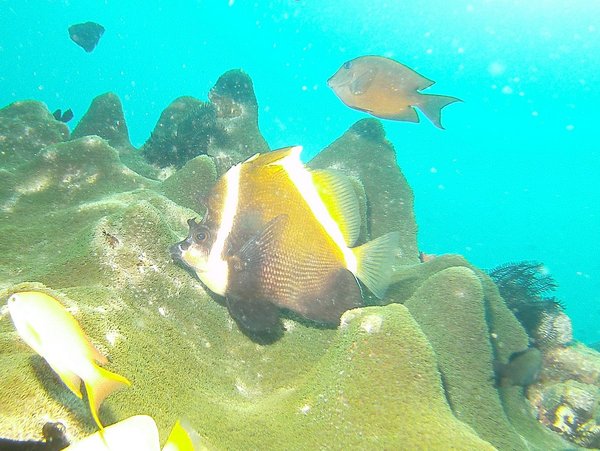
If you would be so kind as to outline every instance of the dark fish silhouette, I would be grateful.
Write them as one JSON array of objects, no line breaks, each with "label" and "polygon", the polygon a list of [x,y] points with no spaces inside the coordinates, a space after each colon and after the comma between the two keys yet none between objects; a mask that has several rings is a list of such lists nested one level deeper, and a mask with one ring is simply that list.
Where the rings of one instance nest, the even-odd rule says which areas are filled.
[{"label": "dark fish silhouette", "polygon": [[508,363],[502,363],[498,361],[494,361],[495,378],[497,387],[520,386],[526,387],[538,381],[539,379],[543,361],[542,353],[535,347],[531,347],[523,351],[513,353],[509,358]]},{"label": "dark fish silhouette", "polygon": [[53,112],[53,117],[58,121],[60,121],[66,123],[70,121],[73,117],[73,113],[71,109],[66,110],[63,114],[60,109],[58,109]]},{"label": "dark fish silhouette", "polygon": [[85,22],[87,23],[76,24],[69,27],[69,32],[70,38],[87,52],[91,52],[96,46],[105,30],[102,25],[92,22]]}]

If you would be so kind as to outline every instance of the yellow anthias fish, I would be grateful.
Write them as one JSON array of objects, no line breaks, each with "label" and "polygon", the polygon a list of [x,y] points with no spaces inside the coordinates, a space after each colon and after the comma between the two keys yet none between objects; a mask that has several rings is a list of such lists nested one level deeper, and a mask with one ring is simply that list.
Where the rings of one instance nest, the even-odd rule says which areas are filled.
[{"label": "yellow anthias fish", "polygon": [[160,447],[158,430],[155,422],[152,417],[145,415],[136,415],[111,425],[67,447],[64,451],[131,451],[135,450],[152,451],[160,451]]},{"label": "yellow anthias fish", "polygon": [[98,364],[107,364],[107,359],[93,345],[83,331],[78,323],[60,302],[47,294],[40,292],[31,291],[12,294],[8,300],[8,309],[16,329],[23,340],[46,361],[75,395],[82,399],[81,381],[84,382],[92,416],[100,429],[104,428],[98,417],[98,409],[105,398],[114,391],[131,384],[126,378],[102,368]]},{"label": "yellow anthias fish", "polygon": [[[136,450],[147,451],[160,451],[158,428],[153,418],[146,415],[135,415],[105,428],[67,447],[64,451],[132,451]],[[187,430],[177,420],[162,451],[202,451],[208,449],[201,445],[198,440],[193,440]]]},{"label": "yellow anthias fish", "polygon": [[443,128],[441,121],[441,109],[450,104],[461,100],[454,97],[420,93],[419,91],[433,85],[434,81],[427,79],[408,67],[394,60],[379,56],[362,56],[344,63],[336,73],[328,80],[327,84],[346,105],[352,108],[364,111],[374,116],[386,119],[419,123],[419,118],[414,107],[420,108],[427,117],[439,128]]},{"label": "yellow anthias fish", "polygon": [[358,199],[352,183],[347,177],[333,171],[309,170],[300,160],[301,147],[297,146],[257,155],[233,167],[218,181],[209,195],[206,214],[201,222],[188,221],[190,228],[188,237],[171,248],[172,256],[194,271],[210,290],[225,297],[230,314],[244,328],[255,332],[272,331],[279,323],[278,308],[287,308],[311,320],[338,325],[342,312],[362,305],[362,294],[357,278],[372,292],[381,299],[389,283],[392,262],[399,238],[398,232],[392,232],[360,246],[355,246],[361,227]]}]

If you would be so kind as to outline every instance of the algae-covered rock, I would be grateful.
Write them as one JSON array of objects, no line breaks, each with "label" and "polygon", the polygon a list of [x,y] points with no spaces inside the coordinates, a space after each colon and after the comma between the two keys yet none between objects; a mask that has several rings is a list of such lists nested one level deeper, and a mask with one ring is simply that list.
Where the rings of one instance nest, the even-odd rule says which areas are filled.
[{"label": "algae-covered rock", "polygon": [[209,93],[210,102],[203,102],[192,97],[181,97],[172,102],[162,113],[151,136],[141,149],[142,153],[148,161],[160,167],[174,166],[180,168],[188,161],[200,155],[208,155],[214,158],[218,175],[221,175],[234,164],[240,162],[257,153],[268,151],[268,146],[258,129],[258,108],[251,80],[248,75],[239,70],[232,70],[221,76]]},{"label": "algae-covered rock", "polygon": [[221,76],[209,93],[209,99],[215,107],[217,112],[217,123],[226,131],[228,138],[228,146],[224,148],[217,143],[216,147],[209,149],[208,155],[214,156],[218,174],[221,175],[234,164],[245,160],[256,153],[262,153],[268,151],[269,147],[258,128],[258,104],[254,93],[252,81],[248,75],[240,70],[230,70]]},{"label": "algae-covered rock", "polygon": [[69,129],[65,124],[55,119],[43,103],[35,101],[18,101],[0,109],[0,170],[8,173],[18,166],[31,160],[47,146],[67,140],[69,136]]},{"label": "algae-covered rock", "polygon": [[473,271],[465,267],[450,267],[428,278],[405,304],[411,312],[431,343],[438,357],[439,366],[444,378],[448,399],[457,417],[474,428],[480,436],[500,449],[524,449],[526,445],[514,430],[506,417],[498,392],[493,386],[493,352],[486,321],[483,289],[479,280]]},{"label": "algae-covered rock", "polygon": [[390,294],[391,298],[405,303],[429,339],[437,355],[450,403],[457,416],[474,428],[478,433],[500,449],[521,449],[525,446],[534,449],[564,449],[568,444],[542,426],[535,418],[532,409],[521,387],[495,388],[494,384],[493,361],[506,362],[512,353],[527,349],[529,340],[525,331],[499,295],[498,290],[487,274],[469,264],[463,257],[456,255],[444,255],[422,264],[402,267],[394,271]]},{"label": "algae-covered rock", "polygon": [[204,155],[195,158],[187,162],[184,167],[165,180],[162,185],[164,193],[168,198],[180,205],[203,214],[204,212],[200,211],[203,203],[217,179],[217,173],[215,165],[212,158]]},{"label": "algae-covered rock", "polygon": [[391,143],[387,141],[380,121],[372,119],[365,119],[356,123],[343,135],[311,160],[308,165],[315,169],[336,169],[361,181],[366,195],[368,214],[367,219],[368,239],[376,238],[390,231],[399,231],[401,236],[395,266],[418,263],[418,253],[416,239],[416,225],[413,209],[413,193],[396,162],[396,153]]},{"label": "algae-covered rock", "polygon": [[98,136],[108,141],[109,145],[118,151],[120,159],[127,167],[140,174],[154,179],[158,178],[159,173],[157,169],[146,163],[140,154],[131,144],[121,102],[117,95],[109,92],[94,98],[88,110],[77,125],[70,138],[75,139],[87,136]]},{"label": "algae-covered rock", "polygon": [[72,136],[73,139],[80,138],[86,136],[96,135],[108,141],[111,146],[115,148],[124,147],[128,148],[132,147],[129,138],[128,129],[126,124],[121,102],[117,95],[109,92],[101,95],[94,98],[88,110],[79,122],[73,131]]}]

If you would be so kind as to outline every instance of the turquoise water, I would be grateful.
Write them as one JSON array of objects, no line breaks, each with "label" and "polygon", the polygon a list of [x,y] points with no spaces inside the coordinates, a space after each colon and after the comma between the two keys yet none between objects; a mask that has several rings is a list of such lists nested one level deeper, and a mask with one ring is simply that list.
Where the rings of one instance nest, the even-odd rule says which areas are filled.
[{"label": "turquoise water", "polygon": [[[387,134],[396,147],[399,164],[414,191],[420,248],[427,253],[460,253],[484,269],[509,261],[541,260],[560,285],[558,293],[573,321],[576,338],[590,343],[600,340],[600,217],[599,198],[600,152],[597,129],[600,76],[600,3],[592,0],[484,1],[282,1],[278,2],[218,1],[150,1],[145,3],[116,1],[0,1],[0,105],[28,98],[43,100],[51,110],[73,108],[75,126],[95,96],[111,90],[122,99],[133,145],[140,146],[148,137],[162,111],[176,96],[192,95],[203,99],[222,72],[240,67],[252,77],[260,109],[260,128],[272,148],[296,144],[305,146],[305,158],[315,154],[366,114],[345,107],[327,86],[325,81],[347,60],[370,53],[394,58],[437,82],[428,92],[460,97],[465,102],[447,107],[442,116],[446,130],[438,130],[425,118],[420,124],[383,121]],[[88,55],[69,39],[67,28],[76,22],[98,21],[107,29],[96,49]]]}]

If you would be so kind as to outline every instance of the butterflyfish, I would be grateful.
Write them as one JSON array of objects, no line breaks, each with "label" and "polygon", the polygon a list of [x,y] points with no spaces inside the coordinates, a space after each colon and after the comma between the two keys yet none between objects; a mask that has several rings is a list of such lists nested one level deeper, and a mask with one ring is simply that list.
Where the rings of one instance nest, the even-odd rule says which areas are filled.
[{"label": "butterflyfish", "polygon": [[31,291],[15,293],[8,298],[8,309],[16,330],[24,341],[36,352],[44,358],[65,384],[77,397],[82,398],[81,381],[84,384],[92,416],[99,428],[103,428],[98,416],[98,409],[105,398],[114,391],[131,383],[124,377],[98,366],[108,363],[108,359],[96,349],[75,319],[59,301],[44,292]]},{"label": "butterflyfish", "polygon": [[424,94],[418,91],[426,89],[435,83],[406,66],[392,59],[380,56],[362,56],[355,59],[345,62],[333,76],[327,81],[328,85],[342,101],[349,107],[366,112],[379,118],[418,123],[419,117],[415,109],[416,106],[431,120],[436,127],[443,129],[441,122],[441,111],[445,106],[461,100],[454,97],[430,94]]},{"label": "butterflyfish", "polygon": [[399,238],[399,232],[392,232],[356,247],[361,225],[358,198],[351,180],[340,173],[327,170],[309,170],[300,160],[301,146],[296,146],[256,155],[228,170],[217,182],[207,197],[206,213],[200,222],[190,218],[188,238],[171,247],[171,255],[194,273],[213,292],[224,297],[230,314],[242,328],[254,332],[273,331],[280,324],[279,309],[288,309],[310,320],[337,326],[342,312],[362,305],[362,293],[357,278],[377,297],[383,297],[389,283],[392,262]]}]

